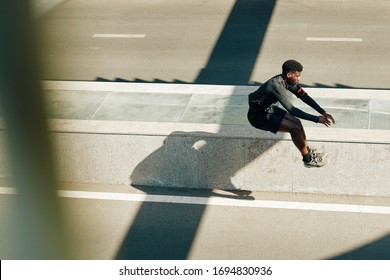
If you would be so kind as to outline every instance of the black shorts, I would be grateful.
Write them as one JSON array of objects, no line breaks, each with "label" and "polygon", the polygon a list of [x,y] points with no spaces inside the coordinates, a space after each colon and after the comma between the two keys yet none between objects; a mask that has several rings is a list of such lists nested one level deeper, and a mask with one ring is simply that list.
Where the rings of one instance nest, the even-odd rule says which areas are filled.
[{"label": "black shorts", "polygon": [[247,115],[249,123],[254,127],[262,130],[269,131],[275,134],[277,133],[284,117],[287,112],[281,108],[273,105],[263,111],[256,110],[250,107]]}]

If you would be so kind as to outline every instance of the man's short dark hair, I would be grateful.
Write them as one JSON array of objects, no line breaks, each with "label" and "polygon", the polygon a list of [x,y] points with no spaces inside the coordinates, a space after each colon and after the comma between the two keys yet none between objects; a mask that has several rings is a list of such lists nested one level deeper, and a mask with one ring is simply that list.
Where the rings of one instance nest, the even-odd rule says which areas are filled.
[{"label": "man's short dark hair", "polygon": [[303,69],[303,67],[298,61],[294,60],[288,60],[284,62],[282,66],[283,74],[285,75],[290,72],[294,72],[296,71],[301,72]]}]

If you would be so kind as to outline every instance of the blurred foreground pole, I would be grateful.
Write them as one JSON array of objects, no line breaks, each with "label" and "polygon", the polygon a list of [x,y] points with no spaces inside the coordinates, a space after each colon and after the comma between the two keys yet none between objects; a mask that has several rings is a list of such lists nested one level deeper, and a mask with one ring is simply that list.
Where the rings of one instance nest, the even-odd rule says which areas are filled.
[{"label": "blurred foreground pole", "polygon": [[0,6],[0,102],[7,129],[8,144],[10,148],[11,166],[14,181],[12,183],[18,190],[14,232],[15,244],[15,254],[14,259],[67,259],[65,248],[60,209],[56,195],[56,189],[57,183],[52,148],[49,137],[45,112],[45,104],[40,82],[40,68],[38,56],[38,36],[34,28],[35,22],[31,10],[31,1],[23,0],[2,0]]}]

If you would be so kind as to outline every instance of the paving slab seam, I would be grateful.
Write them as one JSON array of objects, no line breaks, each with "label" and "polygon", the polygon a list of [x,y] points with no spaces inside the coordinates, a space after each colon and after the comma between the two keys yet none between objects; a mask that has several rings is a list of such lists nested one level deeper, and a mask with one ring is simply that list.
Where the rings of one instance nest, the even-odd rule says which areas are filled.
[{"label": "paving slab seam", "polygon": [[[144,83],[129,83],[107,82],[89,82],[67,81],[42,81],[43,90],[63,90],[94,91],[122,92],[135,93],[141,93],[145,92],[152,93],[183,93],[212,95],[247,95],[258,88],[258,86],[246,86],[224,85],[174,84]],[[390,99],[390,90],[366,89],[323,88],[317,88],[305,87],[306,91],[314,96],[335,99],[342,99],[346,98],[357,99]]]}]

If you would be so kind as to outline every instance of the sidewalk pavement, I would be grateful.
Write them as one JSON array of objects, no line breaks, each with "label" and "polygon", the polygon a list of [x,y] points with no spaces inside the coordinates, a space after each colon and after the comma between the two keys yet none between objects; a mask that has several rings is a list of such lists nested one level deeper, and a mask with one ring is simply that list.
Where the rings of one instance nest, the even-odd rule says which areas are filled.
[{"label": "sidewalk pavement", "polygon": [[[226,125],[242,125],[249,126],[246,116],[248,107],[247,102],[247,95],[256,89],[256,86],[220,86],[169,84],[144,84],[130,83],[94,82],[45,81],[43,83],[49,106],[49,119],[87,120],[144,122],[217,124]],[[333,89],[323,88],[307,88],[306,91],[326,110],[336,118],[336,128],[390,130],[390,90]],[[291,96],[292,101],[295,106],[313,114],[318,114],[296,98]],[[304,121],[305,126],[323,127],[318,124]]]}]

